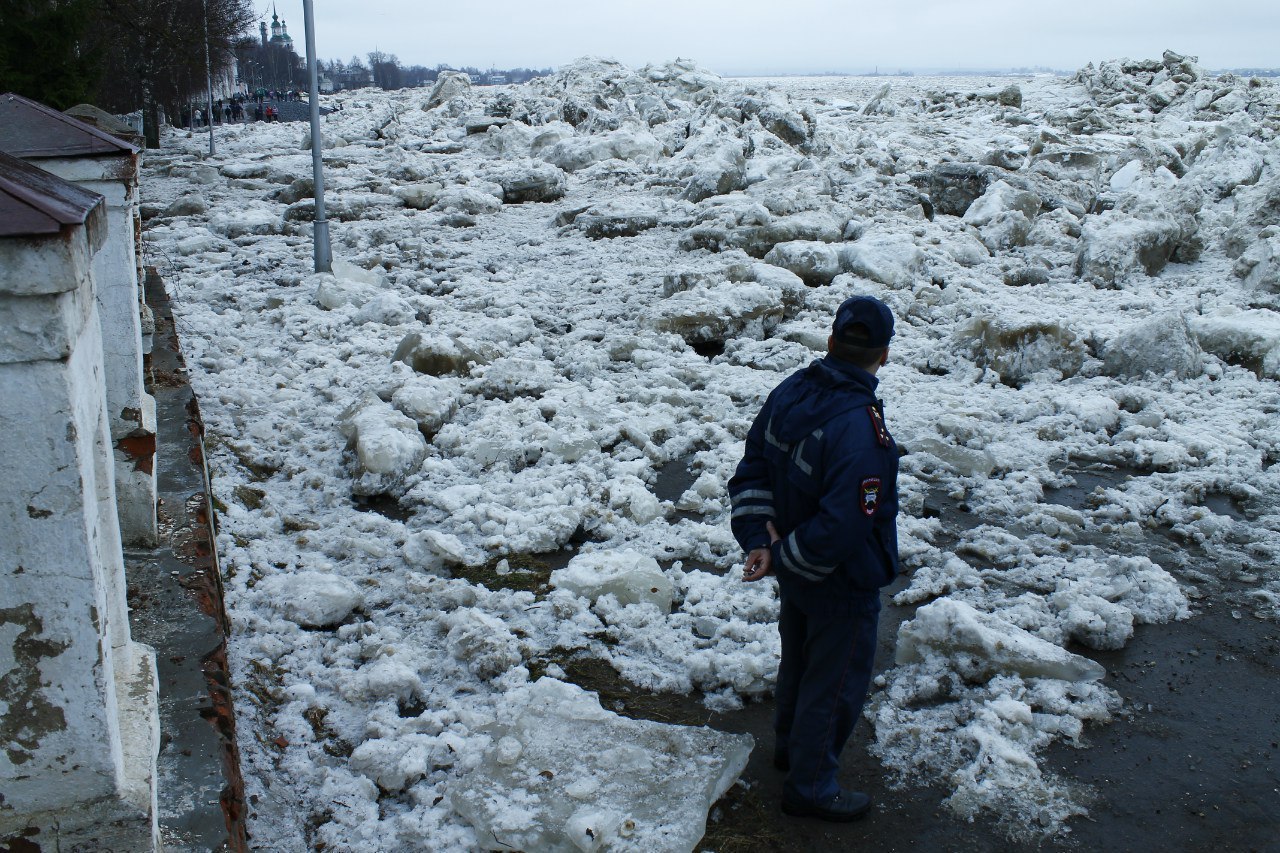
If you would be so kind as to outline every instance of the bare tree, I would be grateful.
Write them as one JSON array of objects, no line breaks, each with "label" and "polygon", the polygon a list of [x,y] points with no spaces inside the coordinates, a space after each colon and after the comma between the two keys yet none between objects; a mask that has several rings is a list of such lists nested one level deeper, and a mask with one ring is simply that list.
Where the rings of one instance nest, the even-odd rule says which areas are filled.
[{"label": "bare tree", "polygon": [[100,99],[105,108],[123,111],[143,107],[147,130],[148,145],[158,145],[158,111],[162,105],[174,115],[181,105],[204,90],[205,74],[205,43],[207,31],[209,60],[215,70],[224,69],[231,63],[235,41],[255,22],[257,15],[248,0],[100,0],[100,17],[97,30],[107,69],[100,86]]},{"label": "bare tree", "polygon": [[14,91],[60,109],[66,108],[90,98],[101,74],[101,56],[91,46],[92,19],[97,0],[0,0],[0,91]]},{"label": "bare tree", "polygon": [[394,55],[376,50],[368,54],[369,65],[375,84],[384,90],[389,90],[403,88],[402,71],[400,67],[398,58]]}]

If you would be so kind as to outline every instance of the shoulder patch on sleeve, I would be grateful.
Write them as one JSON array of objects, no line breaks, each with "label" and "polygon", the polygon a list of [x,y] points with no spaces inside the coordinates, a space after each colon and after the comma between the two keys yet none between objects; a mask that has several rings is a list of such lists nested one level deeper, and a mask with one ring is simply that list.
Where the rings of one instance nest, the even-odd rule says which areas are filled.
[{"label": "shoulder patch on sleeve", "polygon": [[881,447],[888,448],[891,446],[892,442],[891,438],[885,425],[883,417],[878,407],[874,405],[868,405],[866,409],[870,417],[877,440]]},{"label": "shoulder patch on sleeve", "polygon": [[862,480],[859,489],[859,502],[863,514],[870,517],[874,515],[878,507],[881,494],[882,482],[880,477],[867,477]]}]

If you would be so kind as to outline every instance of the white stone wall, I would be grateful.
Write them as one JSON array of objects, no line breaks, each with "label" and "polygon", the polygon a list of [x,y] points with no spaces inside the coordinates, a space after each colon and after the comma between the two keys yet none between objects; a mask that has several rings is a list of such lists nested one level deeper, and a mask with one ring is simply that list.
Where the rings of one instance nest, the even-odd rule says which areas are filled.
[{"label": "white stone wall", "polygon": [[138,236],[139,209],[138,160],[132,156],[42,159],[36,165],[107,198],[107,238],[92,261],[102,333],[109,424],[115,456],[116,495],[122,538],[126,544],[154,545],[157,540],[156,493],[154,470],[155,446],[155,400],[144,391],[142,364],[141,297]]},{"label": "white stone wall", "polygon": [[92,250],[83,227],[71,234],[40,240],[0,239],[0,372],[0,466],[6,486],[0,490],[0,742],[1,840],[15,831],[38,830],[29,840],[46,849],[157,849],[154,783],[158,736],[154,651],[130,640],[108,413],[101,327],[92,271]]}]

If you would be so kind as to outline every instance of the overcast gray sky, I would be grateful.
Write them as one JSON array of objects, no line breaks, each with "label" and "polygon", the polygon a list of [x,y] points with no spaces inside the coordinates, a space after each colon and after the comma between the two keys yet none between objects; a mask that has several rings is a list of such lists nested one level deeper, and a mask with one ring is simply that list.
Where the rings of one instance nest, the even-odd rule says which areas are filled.
[{"label": "overcast gray sky", "polygon": [[[1041,65],[1069,70],[1104,59],[1158,57],[1166,47],[1197,56],[1206,68],[1280,66],[1280,0],[956,0],[643,0],[458,0],[426,3],[419,0],[315,0],[318,55],[323,58],[363,57],[375,48],[397,55],[403,65],[472,65],[480,68],[555,67],[587,54],[612,58],[634,67],[684,56],[719,74],[775,73],[950,68],[986,69]],[[301,55],[304,30],[301,0],[276,0]]]}]

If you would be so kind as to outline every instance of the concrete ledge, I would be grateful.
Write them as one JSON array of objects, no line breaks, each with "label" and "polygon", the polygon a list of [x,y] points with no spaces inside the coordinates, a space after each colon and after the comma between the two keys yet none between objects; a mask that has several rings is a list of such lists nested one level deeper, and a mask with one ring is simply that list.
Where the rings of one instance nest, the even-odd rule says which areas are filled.
[{"label": "concrete ledge", "polygon": [[61,360],[67,358],[93,312],[94,306],[89,276],[85,275],[77,288],[55,294],[15,295],[0,292],[0,313],[5,319],[0,329],[0,364],[11,364],[44,360]]},{"label": "concrete ledge", "polygon": [[244,802],[225,649],[226,621],[204,466],[198,403],[186,378],[186,370],[163,282],[152,270],[146,279],[147,302],[154,311],[157,335],[146,366],[156,407],[155,431],[163,451],[154,460],[161,521],[159,542],[153,549],[126,548],[126,569],[133,636],[157,648],[161,738],[158,760],[159,818],[162,847],[170,853],[203,853],[210,850],[249,851],[244,824]]},{"label": "concrete ledge", "polygon": [[159,837],[157,833],[154,810],[143,813],[138,811],[133,803],[113,798],[85,802],[76,809],[30,815],[26,817],[25,826],[0,837],[0,849],[17,853],[52,853],[56,851],[116,851],[134,853],[159,850]]},{"label": "concrete ledge", "polygon": [[[44,295],[62,292],[77,287],[83,270],[87,270],[95,248],[83,237],[59,238],[7,239],[0,241],[0,293],[19,295]],[[51,239],[60,240],[63,245],[63,252],[48,253],[44,251]],[[105,212],[98,217],[102,222],[101,230],[105,232]]]},{"label": "concrete ledge", "polygon": [[155,815],[157,794],[155,784],[160,735],[155,650],[141,643],[133,642],[116,652],[116,666],[115,675],[124,776],[121,783],[121,800],[131,804],[140,812]]},{"label": "concrete ledge", "polygon": [[158,542],[157,503],[157,486],[155,472],[155,462],[158,448],[157,443],[156,400],[149,394],[143,394],[137,422],[133,429],[122,435],[113,435],[117,505],[122,541],[127,546],[154,547]]}]

